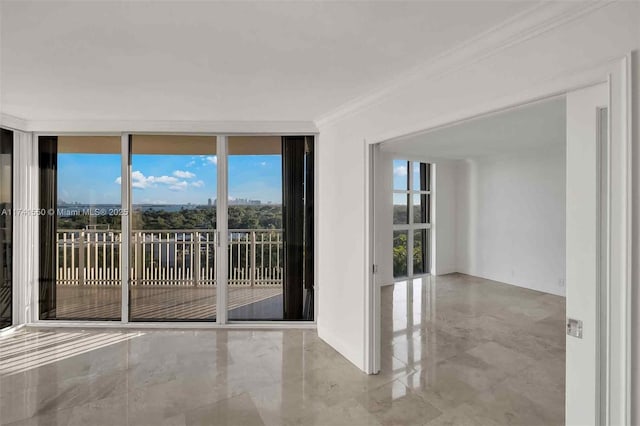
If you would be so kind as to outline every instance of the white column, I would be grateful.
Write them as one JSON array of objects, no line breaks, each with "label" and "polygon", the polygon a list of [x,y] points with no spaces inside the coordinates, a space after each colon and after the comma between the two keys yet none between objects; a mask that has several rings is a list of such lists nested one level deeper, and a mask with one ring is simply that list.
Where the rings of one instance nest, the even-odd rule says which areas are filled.
[{"label": "white column", "polygon": [[121,199],[122,207],[126,210],[126,214],[122,214],[121,221],[121,265],[120,263],[122,296],[121,305],[121,319],[122,323],[129,323],[129,284],[130,266],[129,268],[130,252],[131,218],[132,210],[130,186],[131,166],[131,159],[129,137],[129,133],[122,133],[121,138]]},{"label": "white column", "polygon": [[227,298],[228,254],[228,189],[227,184],[228,178],[227,167],[228,163],[227,158],[227,136],[218,136],[216,152],[217,158],[217,190],[216,219],[218,238],[218,244],[216,252],[216,259],[217,263],[216,267],[217,297],[217,315],[216,320],[218,324],[227,324]]},{"label": "white column", "polygon": [[15,214],[13,218],[13,313],[14,325],[30,323],[38,320],[38,309],[39,243],[39,220],[35,213],[39,206],[39,184],[38,153],[37,139],[33,133],[14,131],[13,199],[13,206]]}]

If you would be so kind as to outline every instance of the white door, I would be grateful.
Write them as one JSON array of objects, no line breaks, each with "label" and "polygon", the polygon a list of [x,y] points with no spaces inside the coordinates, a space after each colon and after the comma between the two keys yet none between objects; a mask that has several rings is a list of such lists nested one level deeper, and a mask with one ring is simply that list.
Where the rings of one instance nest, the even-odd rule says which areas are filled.
[{"label": "white door", "polygon": [[[601,224],[605,218],[605,211],[601,209],[603,180],[606,176],[605,162],[607,138],[608,84],[602,84],[572,92],[567,95],[566,150],[567,155],[566,212],[566,307],[567,325],[566,348],[566,424],[580,426],[601,424],[604,384],[600,386],[603,362],[599,341],[605,339],[602,333],[605,317],[598,314],[600,305],[604,305],[604,292],[601,278],[604,264],[601,260],[600,249]],[[579,336],[570,335],[570,327],[574,330]],[[572,319],[582,323],[574,323]]]}]

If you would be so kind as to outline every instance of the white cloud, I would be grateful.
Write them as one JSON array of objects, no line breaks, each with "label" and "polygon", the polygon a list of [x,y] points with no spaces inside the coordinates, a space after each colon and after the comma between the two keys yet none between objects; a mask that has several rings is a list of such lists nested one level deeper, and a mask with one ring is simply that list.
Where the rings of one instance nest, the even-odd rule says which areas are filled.
[{"label": "white cloud", "polygon": [[[143,189],[156,186],[160,184],[172,186],[178,185],[180,187],[186,186],[187,184],[185,181],[183,186],[182,181],[176,177],[163,175],[164,176],[145,176],[142,172],[138,171],[133,171],[131,175],[131,187],[139,189]],[[118,177],[115,181],[116,184],[121,184],[121,177]]]},{"label": "white cloud", "polygon": [[145,177],[143,173],[139,171],[133,171],[131,176],[132,180],[132,187],[135,188],[142,189],[147,188],[147,187],[152,185],[153,181],[152,183],[149,178]]},{"label": "white cloud", "polygon": [[[200,180],[189,183],[185,179],[195,178],[196,174],[186,171],[177,170],[173,172],[174,177],[165,175],[161,176],[146,176],[140,171],[133,171],[131,175],[131,184],[133,188],[144,189],[151,187],[156,187],[160,185],[166,186],[169,190],[176,191],[182,191],[188,188],[190,185],[197,188],[203,187],[205,185],[204,181]],[[122,181],[121,176],[115,179],[115,183],[120,185]]]},{"label": "white cloud", "polygon": [[[132,174],[132,187],[135,188],[143,189],[151,185],[152,182],[149,181],[149,178],[145,177],[142,173],[138,171],[134,171]],[[121,185],[122,181],[122,177],[118,177],[115,181],[116,184]]]},{"label": "white cloud", "polygon": [[181,191],[187,188],[188,184],[189,183],[185,181],[181,181],[169,186],[169,189],[173,191]]},{"label": "white cloud", "polygon": [[193,160],[189,161],[186,165],[186,167],[192,167],[196,164],[195,160]]},{"label": "white cloud", "polygon": [[217,165],[217,161],[218,162],[217,156],[209,156],[205,157],[206,162],[210,164]]},{"label": "white cloud", "polygon": [[263,166],[267,166],[267,162],[261,162],[260,165]]},{"label": "white cloud", "polygon": [[179,183],[180,181],[176,177],[163,175],[158,177],[152,176],[150,176],[146,179],[149,181],[153,184],[158,183],[165,184],[169,185]]},{"label": "white cloud", "polygon": [[394,175],[399,176],[406,176],[407,174],[407,167],[405,166],[399,166],[394,169]]},{"label": "white cloud", "polygon": [[190,179],[196,177],[196,175],[195,174],[188,171],[177,170],[173,172],[173,176],[184,179]]}]

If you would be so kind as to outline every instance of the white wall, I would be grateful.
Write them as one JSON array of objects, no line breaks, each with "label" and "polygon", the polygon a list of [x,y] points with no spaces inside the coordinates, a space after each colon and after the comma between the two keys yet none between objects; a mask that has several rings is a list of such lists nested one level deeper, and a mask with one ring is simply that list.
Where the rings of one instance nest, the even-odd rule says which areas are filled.
[{"label": "white wall", "polygon": [[[377,138],[381,135],[398,136],[407,130],[424,127],[425,123],[436,122],[526,91],[535,85],[556,77],[587,69],[606,60],[625,55],[632,50],[640,48],[640,2],[614,2],[557,26],[544,27],[530,36],[508,44],[467,64],[436,75],[425,73],[415,75],[402,84],[388,88],[386,94],[374,103],[332,121],[318,123],[320,128],[319,191],[317,195],[319,205],[318,286],[319,309],[318,334],[359,367],[366,371],[365,339],[366,272],[368,268],[365,253],[365,152],[363,140]],[[640,417],[640,404],[636,409]],[[635,96],[640,95],[636,87]]]},{"label": "white wall", "polygon": [[318,206],[317,229],[317,294],[318,298],[317,331],[319,336],[362,370],[366,370],[365,357],[365,317],[366,289],[365,270],[366,266],[365,239],[365,183],[364,179],[365,149],[362,138],[337,127],[324,129],[319,138],[317,159],[318,179],[316,201]]},{"label": "white wall", "polygon": [[436,170],[435,185],[435,208],[433,220],[434,258],[432,271],[433,275],[442,275],[458,271],[457,259],[458,227],[456,213],[457,209],[458,169],[462,165],[462,161],[454,161],[438,160],[433,162]]},{"label": "white wall", "polygon": [[537,153],[528,150],[517,155],[487,157],[482,159],[446,160],[381,151],[376,172],[376,252],[379,269],[376,280],[379,285],[392,284],[392,201],[393,158],[435,163],[436,175],[434,188],[435,204],[433,219],[434,260],[432,274],[437,275],[460,272],[553,294],[565,296],[565,153],[564,145],[552,147],[545,143],[545,149]]},{"label": "white wall", "polygon": [[378,269],[375,278],[377,285],[389,285],[393,283],[393,231],[392,227],[393,219],[393,166],[394,154],[389,152],[379,151],[377,157],[375,167],[375,201],[375,233],[374,238],[376,262]]},{"label": "white wall", "polygon": [[459,171],[456,214],[457,220],[457,271],[464,273],[557,295],[564,295],[565,265],[565,151],[563,145],[553,150],[547,149],[541,153],[516,156],[498,157],[471,160],[461,163]]}]

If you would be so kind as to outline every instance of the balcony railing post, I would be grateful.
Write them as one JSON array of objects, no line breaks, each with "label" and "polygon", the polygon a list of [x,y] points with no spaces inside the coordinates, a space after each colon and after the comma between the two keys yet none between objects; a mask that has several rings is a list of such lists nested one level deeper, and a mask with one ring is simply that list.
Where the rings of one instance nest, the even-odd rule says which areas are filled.
[{"label": "balcony railing post", "polygon": [[[131,231],[130,264],[129,274],[131,285],[186,285],[195,286],[217,284],[215,277],[215,263],[211,264],[211,250],[215,259],[219,235],[209,230],[178,230],[173,238],[164,231]],[[121,234],[114,234],[108,239],[103,232],[101,237],[90,237],[97,234],[92,230],[58,230],[57,238],[60,252],[58,256],[58,281],[82,285],[103,285],[107,282],[117,281],[122,271],[118,271],[122,253],[115,248],[123,242]],[[231,234],[228,261],[230,273],[229,277],[231,286],[279,286],[282,279],[282,247],[281,230],[264,230],[246,229],[244,230],[229,230]],[[107,244],[112,244],[109,263],[107,248]],[[98,262],[105,271],[97,270]],[[258,245],[261,252],[258,260]],[[150,256],[149,263],[146,256]],[[179,239],[181,232],[183,237]]]},{"label": "balcony railing post", "polygon": [[250,283],[251,287],[254,287],[256,275],[256,233],[255,231],[251,231],[251,253],[250,276]]},{"label": "balcony railing post", "polygon": [[135,233],[131,233],[134,235],[133,241],[134,239],[135,249],[133,255],[133,264],[135,273],[131,280],[132,283],[138,284],[142,282],[144,266],[142,251],[145,249],[143,240],[142,239],[142,235],[139,231]]},{"label": "balcony railing post", "polygon": [[200,256],[200,233],[195,231],[192,235],[192,252],[193,266],[195,270],[193,271],[194,285],[197,286],[201,279],[201,270],[200,266],[201,261]]},{"label": "balcony railing post", "polygon": [[84,239],[85,235],[82,230],[79,235],[78,242],[79,251],[78,262],[78,284],[82,287],[85,283],[84,271],[85,267],[85,248]]}]

